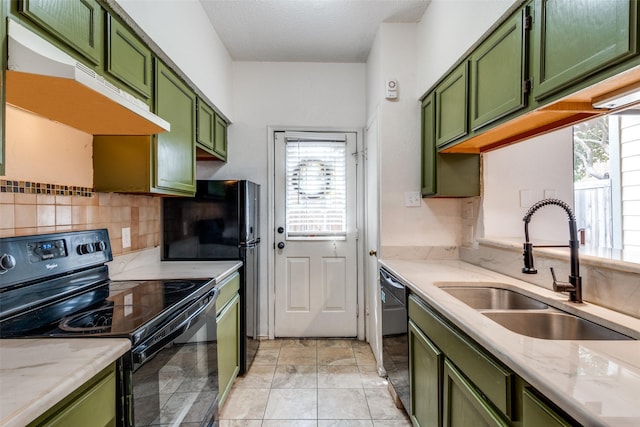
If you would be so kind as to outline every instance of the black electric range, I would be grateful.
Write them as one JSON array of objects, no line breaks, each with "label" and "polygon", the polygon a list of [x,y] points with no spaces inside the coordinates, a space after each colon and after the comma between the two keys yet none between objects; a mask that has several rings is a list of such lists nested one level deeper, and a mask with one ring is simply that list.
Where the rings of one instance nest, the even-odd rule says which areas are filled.
[{"label": "black electric range", "polygon": [[[133,410],[135,398],[134,372],[179,337],[187,335],[214,307],[218,292],[213,279],[190,279],[115,281],[109,279],[107,262],[113,260],[107,229],[5,238],[0,239],[0,338],[70,337],[122,337],[131,340],[131,350],[121,361],[123,375],[119,399],[128,402],[121,410],[121,425],[142,425],[134,419]],[[208,408],[205,425],[212,423],[218,406],[212,402],[212,407]],[[212,388],[217,385],[217,372],[205,372]],[[159,420],[162,405],[158,404],[158,415],[147,416],[149,424]],[[217,399],[217,389],[209,390],[212,400]]]}]

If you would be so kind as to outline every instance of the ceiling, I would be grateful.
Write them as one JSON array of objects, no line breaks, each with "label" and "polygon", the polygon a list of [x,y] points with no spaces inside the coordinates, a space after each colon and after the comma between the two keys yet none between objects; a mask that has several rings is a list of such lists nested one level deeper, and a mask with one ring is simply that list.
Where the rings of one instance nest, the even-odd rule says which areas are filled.
[{"label": "ceiling", "polygon": [[366,62],[370,48],[381,23],[418,23],[431,0],[200,0],[212,25],[227,48],[233,60],[240,61],[328,62]]}]

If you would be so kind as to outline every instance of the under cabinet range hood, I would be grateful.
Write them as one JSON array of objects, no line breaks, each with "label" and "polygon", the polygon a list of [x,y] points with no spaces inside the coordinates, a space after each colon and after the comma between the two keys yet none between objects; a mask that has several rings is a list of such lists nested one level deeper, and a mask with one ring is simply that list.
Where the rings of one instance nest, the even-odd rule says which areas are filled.
[{"label": "under cabinet range hood", "polygon": [[102,76],[20,24],[8,19],[8,68],[6,74],[6,102],[15,106],[94,135],[149,135],[170,131],[170,124],[150,111],[147,104],[110,83]]}]

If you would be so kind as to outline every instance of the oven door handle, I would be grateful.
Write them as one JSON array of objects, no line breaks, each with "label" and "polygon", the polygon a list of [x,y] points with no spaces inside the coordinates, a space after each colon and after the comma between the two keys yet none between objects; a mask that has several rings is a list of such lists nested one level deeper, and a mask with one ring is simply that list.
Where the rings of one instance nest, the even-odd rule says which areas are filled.
[{"label": "oven door handle", "polygon": [[187,318],[178,325],[172,328],[170,332],[165,335],[161,334],[167,327],[161,329],[160,333],[153,334],[146,340],[138,345],[132,352],[134,363],[138,364],[142,364],[176,338],[181,335],[190,328],[192,324],[198,320],[204,314],[215,304],[220,290],[216,287],[209,292],[206,296],[200,299],[200,301],[208,299],[206,302]]}]

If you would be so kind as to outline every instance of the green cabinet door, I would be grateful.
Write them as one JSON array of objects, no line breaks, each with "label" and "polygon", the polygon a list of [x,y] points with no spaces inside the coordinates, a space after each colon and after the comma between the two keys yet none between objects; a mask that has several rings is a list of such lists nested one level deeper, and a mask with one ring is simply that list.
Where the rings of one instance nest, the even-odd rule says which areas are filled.
[{"label": "green cabinet door", "polygon": [[465,61],[447,76],[444,81],[437,86],[435,90],[435,120],[436,142],[439,148],[444,146],[468,134],[468,84],[467,61]]},{"label": "green cabinet door", "polygon": [[165,65],[159,61],[156,61],[156,85],[155,100],[156,114],[169,122],[172,130],[154,136],[155,188],[176,191],[191,195],[195,193],[195,137],[196,115],[196,97],[189,87],[184,83]]},{"label": "green cabinet door", "polygon": [[536,0],[534,4],[533,37],[533,94],[536,100],[545,98],[569,86],[573,83],[634,55],[637,53],[637,14],[638,2],[634,0],[574,0],[570,1],[548,0]]},{"label": "green cabinet door", "polygon": [[19,12],[26,16],[60,40],[72,47],[95,65],[102,64],[102,45],[104,12],[96,0],[25,0],[18,2]]},{"label": "green cabinet door", "polygon": [[443,425],[447,427],[480,427],[484,426],[491,427],[506,427],[510,425],[499,414],[482,396],[477,390],[456,368],[449,360],[445,359],[444,363],[443,412]]},{"label": "green cabinet door", "polygon": [[0,75],[0,175],[4,175],[6,163],[5,158],[5,88],[5,73],[7,66],[6,38],[7,34],[6,23],[6,17],[5,2],[0,0],[0,68],[1,66]]},{"label": "green cabinet door", "polygon": [[212,154],[214,149],[215,125],[216,115],[212,108],[199,98],[198,97],[197,102],[198,109],[197,114],[197,125],[196,140],[199,147]]},{"label": "green cabinet door", "polygon": [[219,392],[219,404],[221,408],[226,398],[239,371],[240,353],[240,315],[239,296],[237,293],[217,316],[217,342],[218,364]]},{"label": "green cabinet door", "polygon": [[470,127],[474,131],[508,114],[525,107],[525,95],[523,89],[525,77],[525,39],[523,29],[523,11],[520,11],[503,24],[471,54],[470,61]]},{"label": "green cabinet door", "polygon": [[106,68],[107,72],[132,89],[138,94],[143,95],[145,99],[151,98],[152,84],[152,55],[150,49],[143,43],[126,27],[120,23],[113,17],[108,14],[107,23],[107,61]]},{"label": "green cabinet door", "polygon": [[214,151],[218,156],[222,160],[226,161],[227,157],[227,124],[223,118],[216,114],[215,125]]},{"label": "green cabinet door", "polygon": [[112,364],[74,392],[34,421],[28,426],[49,427],[85,427],[89,425],[99,427],[115,427],[117,418],[116,403],[116,373],[115,364]]},{"label": "green cabinet door", "polygon": [[410,398],[411,405],[410,412],[410,417],[414,426],[421,426],[425,427],[441,425],[441,388],[444,357],[442,353],[411,320],[409,320],[408,335],[409,344]]},{"label": "green cabinet door", "polygon": [[475,154],[446,154],[437,152],[435,133],[435,123],[436,111],[433,92],[422,101],[422,119],[421,164],[422,179],[421,192],[423,197],[471,197],[480,195],[480,156]]},{"label": "green cabinet door", "polygon": [[421,191],[423,197],[435,195],[437,191],[436,170],[436,155],[435,132],[434,126],[435,122],[434,95],[430,94],[422,101],[422,124],[421,129],[422,133],[421,154],[421,158],[422,162],[421,167],[422,176]]},{"label": "green cabinet door", "polygon": [[528,389],[526,387],[523,392],[523,404],[522,427],[536,427],[540,426],[551,427],[569,427],[573,425],[577,425],[577,423],[571,423],[539,398]]}]

